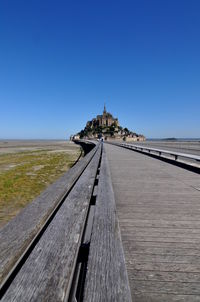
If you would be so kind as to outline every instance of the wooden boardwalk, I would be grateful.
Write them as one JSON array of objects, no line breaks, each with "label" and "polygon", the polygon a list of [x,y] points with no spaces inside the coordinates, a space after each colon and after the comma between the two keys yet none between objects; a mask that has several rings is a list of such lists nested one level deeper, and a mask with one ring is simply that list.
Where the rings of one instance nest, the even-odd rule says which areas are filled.
[{"label": "wooden boardwalk", "polygon": [[195,302],[200,301],[200,176],[194,173],[136,152],[112,145],[104,144],[110,168],[117,209],[128,275],[132,296],[133,302],[170,302],[177,301]]},{"label": "wooden boardwalk", "polygon": [[40,301],[57,302],[132,302],[118,221],[116,214],[116,208],[110,173],[105,151],[100,142],[81,160],[71,169],[39,196],[0,231],[0,275],[1,279],[0,290],[0,301],[5,302],[36,302]]}]

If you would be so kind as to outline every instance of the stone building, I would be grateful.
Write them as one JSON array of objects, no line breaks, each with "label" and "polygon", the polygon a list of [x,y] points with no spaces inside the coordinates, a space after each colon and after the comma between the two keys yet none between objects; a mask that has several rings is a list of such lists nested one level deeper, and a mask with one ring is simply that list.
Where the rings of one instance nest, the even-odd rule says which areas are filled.
[{"label": "stone building", "polygon": [[145,140],[145,137],[120,126],[119,123],[118,119],[113,117],[110,113],[106,111],[106,108],[104,104],[104,109],[102,115],[97,115],[96,118],[91,119],[93,120],[88,121],[84,129],[72,137],[72,140],[85,138],[86,139],[98,139],[102,138],[106,140],[116,140],[137,141],[141,141]]},{"label": "stone building", "polygon": [[106,110],[105,104],[104,107],[103,114],[101,115],[97,115],[97,117],[88,122],[86,126],[90,127],[103,126],[108,126],[108,127],[114,124],[117,128],[119,125],[118,119],[113,117],[112,114],[108,113]]}]

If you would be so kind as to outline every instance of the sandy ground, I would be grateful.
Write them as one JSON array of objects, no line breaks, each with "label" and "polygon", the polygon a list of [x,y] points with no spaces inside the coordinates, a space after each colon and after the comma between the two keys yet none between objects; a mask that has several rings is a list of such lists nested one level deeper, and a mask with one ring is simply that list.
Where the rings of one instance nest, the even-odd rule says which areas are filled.
[{"label": "sandy ground", "polygon": [[45,150],[51,150],[56,152],[61,151],[68,151],[74,152],[75,149],[79,150],[79,146],[70,141],[58,140],[0,140],[0,154],[12,153],[28,151]]}]

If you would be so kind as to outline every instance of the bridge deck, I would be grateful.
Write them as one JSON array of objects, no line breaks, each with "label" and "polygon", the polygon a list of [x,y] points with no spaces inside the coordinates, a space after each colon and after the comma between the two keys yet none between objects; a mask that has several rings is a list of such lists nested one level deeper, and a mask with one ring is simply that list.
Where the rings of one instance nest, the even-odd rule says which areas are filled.
[{"label": "bridge deck", "polygon": [[182,301],[193,302],[200,301],[200,176],[194,173],[136,152],[111,145],[105,144],[106,151],[109,162],[119,221],[129,280],[133,301],[138,302],[155,302]]}]

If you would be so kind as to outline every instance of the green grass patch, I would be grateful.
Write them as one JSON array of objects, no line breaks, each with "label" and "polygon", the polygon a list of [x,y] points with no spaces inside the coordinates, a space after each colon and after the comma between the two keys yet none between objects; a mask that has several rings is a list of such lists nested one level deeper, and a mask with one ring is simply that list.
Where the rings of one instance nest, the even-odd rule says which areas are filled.
[{"label": "green grass patch", "polygon": [[6,154],[0,155],[0,226],[4,225],[7,222],[19,212],[23,208],[37,196],[50,184],[56,180],[74,164],[80,153],[80,149],[74,149],[74,152],[53,152],[49,150],[21,152],[12,154]]}]

